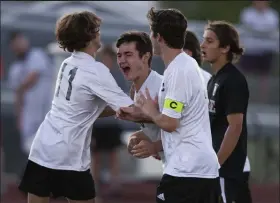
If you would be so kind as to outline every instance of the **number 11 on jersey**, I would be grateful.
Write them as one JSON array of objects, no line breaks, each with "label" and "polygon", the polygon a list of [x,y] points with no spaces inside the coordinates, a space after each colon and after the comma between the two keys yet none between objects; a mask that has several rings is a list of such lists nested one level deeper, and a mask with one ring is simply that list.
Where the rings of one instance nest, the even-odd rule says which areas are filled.
[{"label": "number 11 on jersey", "polygon": [[[70,76],[68,80],[68,88],[66,96],[66,100],[68,100],[69,101],[71,97],[72,89],[72,81],[74,80],[77,70],[76,66],[75,68],[74,68],[70,70],[68,75]],[[68,65],[66,64],[67,63],[63,64],[59,78],[59,84],[55,95],[56,95],[57,98],[59,95],[61,82],[63,77],[63,74],[65,70],[65,67]]]}]

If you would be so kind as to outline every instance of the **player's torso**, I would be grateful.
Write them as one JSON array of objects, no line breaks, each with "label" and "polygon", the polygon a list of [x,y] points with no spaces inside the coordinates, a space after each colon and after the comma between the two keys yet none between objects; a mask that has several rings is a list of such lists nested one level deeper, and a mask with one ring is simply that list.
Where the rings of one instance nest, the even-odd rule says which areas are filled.
[{"label": "player's torso", "polygon": [[[36,159],[38,156],[43,163],[47,167],[68,170],[71,168],[74,170],[84,170],[88,169],[90,162],[90,144],[92,125],[106,106],[106,102],[93,94],[88,84],[90,79],[94,80],[94,74],[89,74],[83,66],[84,60],[73,59],[73,57],[70,57],[63,62],[57,77],[56,86],[51,109],[40,127],[35,138],[30,157]],[[94,63],[90,61],[85,61],[89,63]]]},{"label": "player's torso", "polygon": [[[167,163],[166,166],[165,172],[172,175],[190,177],[193,175],[202,177],[207,176],[213,177],[217,175],[218,167],[217,157],[212,147],[210,126],[208,112],[208,99],[204,80],[195,69],[188,71],[180,69],[180,74],[192,74],[191,77],[185,77],[192,80],[192,87],[185,87],[188,88],[192,88],[192,97],[189,106],[184,106],[182,113],[182,116],[179,120],[179,127],[174,132],[170,133],[162,130],[162,140]],[[160,110],[162,111],[168,89],[171,85],[170,80],[172,68],[171,70],[166,69],[159,93],[159,102]]]},{"label": "player's torso", "polygon": [[[159,91],[162,81],[163,76],[154,71],[151,71],[150,75],[148,77],[141,87],[139,91],[140,91],[143,93],[145,93],[145,88],[148,88],[150,93],[151,97],[154,98],[157,96],[158,96]],[[141,128],[145,134],[146,135],[153,141],[160,139],[160,129],[157,125],[150,123],[142,123],[141,126]],[[135,103],[138,95],[138,93],[135,93],[134,100]]]}]

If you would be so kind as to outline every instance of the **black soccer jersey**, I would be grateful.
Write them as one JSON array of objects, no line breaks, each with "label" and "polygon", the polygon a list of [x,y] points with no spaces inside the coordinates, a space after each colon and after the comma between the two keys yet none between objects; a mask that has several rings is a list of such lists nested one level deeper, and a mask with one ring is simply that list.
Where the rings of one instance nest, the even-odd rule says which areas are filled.
[{"label": "black soccer jersey", "polygon": [[232,64],[228,63],[214,75],[212,77],[209,81],[208,84],[209,110],[211,126],[212,138],[213,146],[216,152],[218,152],[222,143],[225,133],[228,127],[227,115],[238,113],[244,113],[243,122],[243,126],[241,134],[238,142],[233,152],[221,167],[220,170],[220,177],[236,177],[242,175],[245,161],[247,154],[247,128],[246,117],[249,97],[249,93],[248,86],[246,79],[242,73]]}]

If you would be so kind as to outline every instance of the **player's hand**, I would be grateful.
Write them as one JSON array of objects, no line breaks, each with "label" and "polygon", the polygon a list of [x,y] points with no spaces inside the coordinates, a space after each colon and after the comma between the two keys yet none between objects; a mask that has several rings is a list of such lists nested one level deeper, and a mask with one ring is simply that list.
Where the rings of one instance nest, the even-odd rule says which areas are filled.
[{"label": "player's hand", "polygon": [[158,100],[157,95],[155,99],[152,99],[149,92],[148,88],[147,87],[145,90],[145,96],[141,91],[140,93],[136,100],[136,105],[141,109],[144,114],[150,117],[154,117],[152,116],[159,114]]},{"label": "player's hand", "polygon": [[139,144],[135,145],[131,151],[131,152],[134,157],[141,158],[146,158],[157,154],[155,148],[154,144],[153,143],[146,140],[141,140]]},{"label": "player's hand", "polygon": [[132,152],[131,152],[134,146],[135,146],[140,143],[140,139],[133,135],[129,137],[129,139],[127,147],[129,153],[132,154]]},{"label": "player's hand", "polygon": [[135,107],[121,107],[116,113],[116,117],[122,120],[126,120],[130,121],[137,122],[140,120],[141,120],[142,116],[141,117],[142,113],[142,112],[140,108],[133,106]]}]

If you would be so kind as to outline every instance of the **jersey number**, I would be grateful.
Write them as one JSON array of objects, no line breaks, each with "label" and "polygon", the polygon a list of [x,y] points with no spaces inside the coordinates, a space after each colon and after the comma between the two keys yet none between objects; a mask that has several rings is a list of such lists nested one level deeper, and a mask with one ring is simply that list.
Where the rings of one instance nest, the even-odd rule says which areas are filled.
[{"label": "jersey number", "polygon": [[[76,66],[75,68],[74,68],[70,70],[68,75],[70,76],[68,80],[69,85],[68,88],[66,96],[66,100],[68,100],[69,101],[71,96],[72,90],[72,81],[74,80],[77,70]],[[56,96],[58,97],[60,89],[61,82],[65,68],[67,65],[68,64],[63,64],[63,65],[59,78],[59,85],[57,89]]]}]

